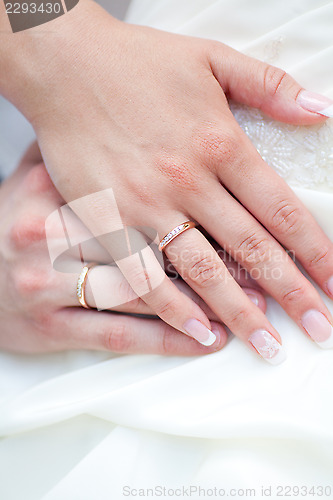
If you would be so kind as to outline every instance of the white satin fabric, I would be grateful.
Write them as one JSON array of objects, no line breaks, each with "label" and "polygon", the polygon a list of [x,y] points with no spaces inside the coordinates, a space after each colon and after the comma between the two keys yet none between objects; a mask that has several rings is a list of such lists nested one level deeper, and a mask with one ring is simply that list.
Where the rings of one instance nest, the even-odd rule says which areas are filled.
[{"label": "white satin fabric", "polygon": [[[39,356],[20,356],[0,354],[0,454],[0,498],[4,500],[119,500],[123,498],[123,486],[148,488],[163,486],[170,488],[193,485],[209,488],[255,488],[257,497],[261,497],[261,486],[272,487],[271,498],[277,498],[277,486],[333,486],[333,350],[322,350],[306,338],[273,300],[269,300],[267,316],[280,332],[288,354],[287,362],[273,367],[257,357],[236,338],[230,338],[226,347],[216,354],[198,358],[147,356],[125,356],[81,351]],[[301,81],[306,88],[333,96],[333,1],[316,0],[137,0],[129,11],[128,20],[188,34],[218,39],[250,54],[283,67]],[[322,127],[298,128],[276,124],[251,110],[235,105],[235,115],[267,160],[285,177],[333,241],[332,127],[329,123]],[[321,295],[333,313],[332,302]],[[238,492],[235,498],[248,498]]]}]

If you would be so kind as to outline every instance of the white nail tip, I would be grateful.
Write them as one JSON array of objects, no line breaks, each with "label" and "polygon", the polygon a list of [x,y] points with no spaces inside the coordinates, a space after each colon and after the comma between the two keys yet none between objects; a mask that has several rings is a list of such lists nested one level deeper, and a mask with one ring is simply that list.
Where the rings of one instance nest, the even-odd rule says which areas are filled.
[{"label": "white nail tip", "polygon": [[211,346],[216,340],[216,335],[212,332],[208,330],[209,332],[209,338],[205,341],[200,341],[201,344],[205,346]]},{"label": "white nail tip", "polygon": [[320,111],[319,110],[319,114],[326,116],[330,118],[333,118],[333,105],[330,106]]},{"label": "white nail tip", "polygon": [[333,329],[332,327],[330,336],[324,341],[320,342],[316,342],[318,346],[319,346],[324,349],[326,349],[333,348]]},{"label": "white nail tip", "polygon": [[280,364],[285,361],[287,357],[285,349],[281,346],[280,347],[277,353],[274,357],[270,358],[266,358],[266,361],[273,365],[277,365]]},{"label": "white nail tip", "polygon": [[271,364],[277,365],[283,362],[286,358],[286,353],[284,349],[278,341],[270,333],[265,330],[257,330],[249,337],[249,341],[257,351],[262,357],[264,359]]}]

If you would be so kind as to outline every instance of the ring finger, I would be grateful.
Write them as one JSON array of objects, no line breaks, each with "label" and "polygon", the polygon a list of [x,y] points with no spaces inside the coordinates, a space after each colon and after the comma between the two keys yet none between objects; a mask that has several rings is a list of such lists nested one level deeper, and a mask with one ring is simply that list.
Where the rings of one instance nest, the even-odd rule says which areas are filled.
[{"label": "ring finger", "polygon": [[197,229],[193,228],[179,235],[165,247],[165,251],[171,262],[191,288],[196,291],[216,314],[234,334],[243,340],[249,348],[260,354],[265,360],[276,365],[285,359],[285,354],[280,336],[270,323],[262,311],[258,309],[233,278],[211,244],[207,240]]},{"label": "ring finger", "polygon": [[[101,310],[110,310],[127,313],[151,315],[156,316],[156,312],[143,301],[133,290],[118,268],[116,266],[104,265],[95,265],[88,271],[85,287],[85,301],[90,308]],[[65,307],[79,306],[77,294],[77,283],[82,267],[82,263],[78,261],[74,260],[67,264],[67,269],[77,270],[77,273],[62,273],[58,278],[60,284],[57,300],[58,305]],[[219,321],[218,317],[192,289],[181,279],[173,280],[178,290],[195,302],[207,315],[209,319]],[[239,279],[243,289],[248,296],[264,313],[266,309],[266,302],[262,294],[257,290],[251,287],[252,281],[243,274],[245,273],[240,273]]]}]

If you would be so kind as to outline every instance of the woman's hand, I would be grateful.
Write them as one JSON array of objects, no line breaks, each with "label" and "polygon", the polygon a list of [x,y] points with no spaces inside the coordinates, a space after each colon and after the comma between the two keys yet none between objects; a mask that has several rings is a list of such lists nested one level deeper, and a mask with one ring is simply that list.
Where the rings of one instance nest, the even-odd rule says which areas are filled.
[{"label": "woman's hand", "polygon": [[[176,35],[118,22],[93,3],[81,0],[78,6],[65,16],[50,23],[53,31],[43,37],[43,47],[31,34],[26,45],[21,42],[20,71],[25,77],[12,79],[13,91],[7,85],[7,94],[33,123],[47,168],[57,188],[82,220],[113,256],[117,250],[104,235],[125,226],[153,227],[161,238],[176,226],[189,219],[197,222],[275,298],[301,329],[324,347],[332,330],[332,317],[313,286],[299,270],[282,246],[293,251],[307,272],[331,298],[333,291],[333,252],[332,244],[288,186],[262,159],[235,121],[228,107],[227,97],[259,108],[276,119],[297,124],[320,123],[331,104],[328,100],[305,92],[295,81],[281,70],[247,57],[220,43]],[[232,277],[210,243],[196,228],[180,235],[166,247],[166,255],[187,283],[228,327],[250,347],[269,361],[278,362],[282,356],[281,337]],[[134,290],[157,315],[174,328],[205,342],[214,340],[209,319],[199,306],[178,290],[162,271],[151,249],[147,248],[144,257],[145,270],[135,254],[117,260],[118,266]],[[39,54],[39,60],[26,71],[26,46],[31,54]]]},{"label": "woman's hand", "polygon": [[[66,349],[94,349],[121,352],[197,355],[210,353],[223,348],[227,338],[225,330],[217,318],[194,292],[182,280],[177,280],[177,286],[201,306],[213,321],[213,328],[218,340],[213,346],[205,347],[166,324],[162,320],[142,318],[108,312],[88,311],[80,307],[76,295],[76,283],[83,264],[72,256],[67,263],[70,273],[57,272],[51,265],[45,233],[45,221],[50,213],[60,208],[64,202],[54,187],[42,162],[36,143],[29,149],[15,174],[0,186],[0,213],[2,223],[0,227],[0,273],[2,277],[0,288],[0,348],[20,352],[31,352],[54,351]],[[91,307],[95,306],[90,280],[102,290],[106,299],[118,305],[111,310],[128,313],[152,315],[153,311],[135,294],[117,268],[103,265],[94,267],[89,273],[86,291],[87,302]],[[229,268],[236,273],[250,298],[265,311],[265,300],[258,290],[251,288],[253,281],[231,263]],[[103,259],[103,250],[96,240],[95,245],[90,245],[91,256],[93,260]]]}]

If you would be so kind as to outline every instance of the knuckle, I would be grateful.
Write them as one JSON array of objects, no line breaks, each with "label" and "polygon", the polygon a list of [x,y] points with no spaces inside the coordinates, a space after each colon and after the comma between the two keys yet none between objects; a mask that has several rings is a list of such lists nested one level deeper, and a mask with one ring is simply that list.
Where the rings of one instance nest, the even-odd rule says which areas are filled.
[{"label": "knuckle", "polygon": [[194,261],[190,265],[188,272],[188,279],[193,283],[198,286],[203,288],[211,286],[216,280],[220,267],[212,254],[197,256]]},{"label": "knuckle", "polygon": [[130,299],[130,297],[129,297],[127,302],[123,301],[122,304],[127,305],[125,304],[130,304],[130,309],[132,313],[136,313],[137,311],[138,315],[142,310],[143,302],[141,298],[135,295],[132,296],[134,297]]},{"label": "knuckle", "polygon": [[127,325],[123,322],[119,321],[120,322],[115,323],[109,328],[104,331],[103,336],[103,346],[108,350],[121,353],[129,352],[132,345],[132,333]]},{"label": "knuckle", "polygon": [[159,316],[163,319],[168,318],[174,318],[176,315],[178,311],[179,307],[179,303],[174,299],[167,299],[162,303],[157,305],[156,307],[156,311],[158,315]]},{"label": "knuckle", "polygon": [[67,348],[69,344],[69,339],[64,330],[63,325],[57,318],[55,312],[50,310],[41,311],[40,308],[35,307],[31,313],[30,318],[38,335],[38,342],[41,347],[44,346],[47,351],[58,351]]},{"label": "knuckle", "polygon": [[40,304],[39,304],[31,308],[30,312],[30,316],[34,324],[38,331],[43,333],[45,336],[50,337],[54,336],[53,328],[54,322],[54,314],[49,310],[42,308]]},{"label": "knuckle", "polygon": [[288,78],[290,78],[288,74],[283,70],[274,66],[267,65],[264,72],[263,82],[264,88],[265,93],[271,97],[274,97],[278,92],[280,88],[285,82]]},{"label": "knuckle", "polygon": [[239,157],[241,151],[240,144],[240,139],[239,134],[230,130],[227,132],[206,132],[203,138],[200,139],[199,147],[205,161],[209,164],[223,164],[228,165],[235,162]]},{"label": "knuckle", "polygon": [[224,46],[225,47],[223,43],[219,41],[212,39],[202,39],[202,43],[203,43],[208,53],[211,54],[215,55],[218,57],[222,56],[221,55],[221,50]]},{"label": "knuckle", "polygon": [[48,173],[43,163],[34,166],[30,169],[25,178],[23,182],[29,191],[36,193],[43,193],[50,190],[54,190],[56,192]]},{"label": "knuckle", "polygon": [[306,295],[306,290],[302,287],[292,287],[286,291],[283,292],[281,299],[281,301],[284,307],[289,308],[287,307],[292,307],[296,304],[302,301],[304,301],[304,299]]},{"label": "knuckle", "polygon": [[292,202],[288,200],[282,200],[277,203],[273,208],[271,217],[270,218],[271,222],[270,223],[272,230],[280,234],[284,234],[293,235],[297,233],[302,229],[303,215],[303,210]]},{"label": "knuckle", "polygon": [[37,243],[46,239],[45,223],[45,219],[43,217],[35,216],[24,215],[18,220],[14,223],[10,230],[9,237],[10,242],[13,246],[15,248],[19,250],[25,249]]},{"label": "knuckle", "polygon": [[199,184],[198,180],[198,176],[192,167],[187,165],[186,161],[182,161],[175,159],[161,157],[155,160],[159,171],[166,180],[170,183],[173,188],[177,189],[181,189],[183,191],[195,191],[196,193]]},{"label": "knuckle", "polygon": [[227,318],[227,315],[224,319],[225,322],[232,332],[238,331],[242,329],[244,329],[244,325],[246,325],[248,321],[249,316],[249,312],[244,308],[240,308],[240,309],[232,311]]},{"label": "knuckle", "polygon": [[258,264],[269,260],[270,248],[270,244],[268,238],[262,237],[254,233],[249,234],[243,240],[236,245],[235,254],[236,260],[241,260],[241,261],[249,263],[253,265]]},{"label": "knuckle", "polygon": [[29,299],[43,291],[45,288],[47,279],[43,273],[34,269],[35,270],[17,270],[13,278],[13,282],[16,295],[22,298]]},{"label": "knuckle", "polygon": [[138,310],[141,303],[141,300],[134,291],[131,287],[129,283],[124,279],[122,280],[121,280],[118,286],[118,291],[114,295],[119,298],[118,304],[116,305],[125,305],[130,303],[134,310]]},{"label": "knuckle", "polygon": [[150,278],[147,270],[142,267],[140,268],[132,269],[130,275],[130,285],[134,291],[137,295],[137,296],[141,297],[149,293],[151,288],[150,283]]},{"label": "knuckle", "polygon": [[329,246],[325,245],[323,247],[317,248],[313,251],[309,261],[309,266],[310,268],[314,267],[318,265],[324,265],[333,259],[331,257],[332,254],[331,249]]}]

